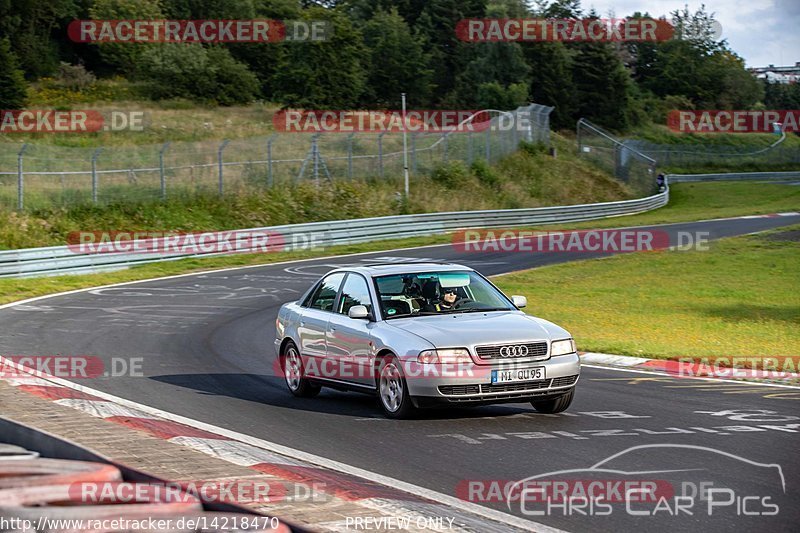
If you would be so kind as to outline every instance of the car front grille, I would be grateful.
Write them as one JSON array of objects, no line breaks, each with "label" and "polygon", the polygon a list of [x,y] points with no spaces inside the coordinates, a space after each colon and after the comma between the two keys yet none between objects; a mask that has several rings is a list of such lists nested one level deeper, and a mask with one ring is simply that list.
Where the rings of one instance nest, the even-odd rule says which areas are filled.
[{"label": "car front grille", "polygon": [[573,384],[578,380],[578,375],[574,375],[570,376],[566,376],[555,378],[554,377],[552,387],[559,387],[568,386]]},{"label": "car front grille", "polygon": [[439,386],[438,389],[441,394],[448,395],[458,395],[479,394],[480,390],[479,385],[475,384],[476,385],[447,385]]},{"label": "car front grille", "polygon": [[[547,356],[548,347],[546,341],[533,342],[487,346],[479,346],[475,348],[476,354],[480,359],[489,360],[510,360],[530,358],[538,358]],[[512,350],[517,349],[523,345],[528,353],[524,355],[518,355],[502,356],[501,352],[503,348],[508,348]]]},{"label": "car front grille", "polygon": [[549,388],[552,380],[547,379],[545,380],[534,381],[519,383],[495,384],[480,384],[481,393],[512,392],[532,390]]}]

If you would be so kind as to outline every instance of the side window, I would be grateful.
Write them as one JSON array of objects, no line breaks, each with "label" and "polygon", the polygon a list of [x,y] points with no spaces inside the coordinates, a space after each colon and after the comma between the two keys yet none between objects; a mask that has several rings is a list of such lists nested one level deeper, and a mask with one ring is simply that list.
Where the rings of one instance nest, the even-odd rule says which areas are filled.
[{"label": "side window", "polygon": [[335,298],[344,277],[345,273],[337,273],[327,276],[322,282],[311,299],[309,306],[310,308],[328,311],[333,311]]},{"label": "side window", "polygon": [[361,275],[350,273],[343,286],[342,293],[337,312],[343,314],[348,314],[350,308],[356,305],[365,305],[370,313],[372,309],[368,287],[365,279]]}]

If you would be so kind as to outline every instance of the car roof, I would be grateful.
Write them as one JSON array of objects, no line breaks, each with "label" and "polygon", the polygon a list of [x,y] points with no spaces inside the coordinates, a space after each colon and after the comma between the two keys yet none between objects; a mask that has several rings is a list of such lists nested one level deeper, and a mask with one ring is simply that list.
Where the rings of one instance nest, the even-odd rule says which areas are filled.
[{"label": "car roof", "polygon": [[473,269],[462,265],[451,263],[423,262],[406,262],[402,263],[378,263],[348,267],[342,267],[334,271],[348,271],[357,272],[369,276],[378,276],[430,272],[459,271],[472,271]]}]

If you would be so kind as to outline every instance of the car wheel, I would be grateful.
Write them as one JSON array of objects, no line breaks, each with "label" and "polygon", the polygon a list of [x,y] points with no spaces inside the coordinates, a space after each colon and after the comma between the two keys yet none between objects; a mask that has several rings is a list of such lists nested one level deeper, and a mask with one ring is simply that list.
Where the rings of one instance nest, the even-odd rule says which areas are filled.
[{"label": "car wheel", "polygon": [[378,374],[378,394],[380,403],[387,417],[395,419],[401,419],[410,417],[415,410],[409,394],[407,385],[402,371],[402,367],[397,358],[392,356],[384,358],[381,363]]},{"label": "car wheel", "polygon": [[290,341],[285,347],[283,357],[283,370],[284,376],[288,389],[294,396],[311,398],[315,396],[320,392],[321,387],[313,383],[304,377],[304,369],[301,357],[294,343]]},{"label": "car wheel", "polygon": [[535,410],[540,413],[551,414],[562,412],[568,408],[572,402],[574,396],[575,388],[571,388],[567,393],[553,399],[541,400],[532,400],[531,403]]}]

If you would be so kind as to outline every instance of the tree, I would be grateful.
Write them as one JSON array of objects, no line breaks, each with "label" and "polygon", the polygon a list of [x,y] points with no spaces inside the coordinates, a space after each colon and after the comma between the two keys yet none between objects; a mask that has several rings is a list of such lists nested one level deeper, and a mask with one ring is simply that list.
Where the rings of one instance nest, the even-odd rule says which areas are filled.
[{"label": "tree", "polygon": [[565,45],[559,42],[535,42],[523,44],[523,51],[526,62],[530,68],[530,97],[533,102],[554,107],[551,117],[551,122],[554,128],[571,128],[574,124],[576,112],[575,87],[572,76],[573,60]]},{"label": "tree", "polygon": [[22,71],[19,67],[19,62],[14,53],[12,52],[10,42],[6,37],[0,40],[0,109],[20,109],[24,106],[27,95],[27,85]]},{"label": "tree", "polygon": [[20,67],[30,80],[53,73],[58,68],[60,48],[68,45],[63,39],[59,40],[59,29],[65,26],[71,20],[78,17],[79,9],[79,2],[75,0],[0,0],[0,38],[8,36],[12,50],[19,61]]},{"label": "tree", "polygon": [[629,74],[616,54],[612,46],[607,43],[586,42],[576,44],[577,53],[573,65],[573,78],[576,92],[577,114],[609,128],[622,131],[628,127],[629,109],[631,94],[631,82]]},{"label": "tree", "polygon": [[[416,25],[423,36],[428,47],[427,51],[431,56],[431,64],[434,71],[433,82],[441,102],[459,91],[454,91],[458,74],[463,71],[473,56],[471,52],[474,44],[461,41],[456,34],[455,28],[458,21],[467,18],[484,16],[486,8],[486,0],[431,0],[424,5],[417,20]],[[458,102],[447,102],[451,105],[459,105]]]},{"label": "tree", "polygon": [[399,91],[408,93],[408,103],[413,106],[427,105],[432,91],[431,81],[433,72],[429,66],[430,57],[423,50],[422,39],[414,35],[403,18],[394,9],[389,12],[378,10],[363,28],[364,38],[369,57],[368,78],[364,95],[365,101],[378,106],[397,105]]},{"label": "tree", "polygon": [[[90,18],[97,20],[119,20],[123,19],[142,20],[149,20],[164,19],[159,0],[95,0],[89,11]],[[157,45],[145,43],[123,43],[101,42],[96,44],[99,50],[100,55],[106,63],[119,70],[130,74],[135,70],[140,59],[146,51],[151,50]]]},{"label": "tree", "polygon": [[273,97],[289,106],[311,108],[319,108],[330,107],[342,109],[353,108],[360,102],[365,89],[366,75],[364,68],[364,58],[366,54],[362,35],[340,9],[309,8],[302,13],[302,18],[308,20],[326,20],[333,25],[331,37],[324,41],[287,43],[285,57],[273,80],[274,92]]}]

